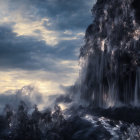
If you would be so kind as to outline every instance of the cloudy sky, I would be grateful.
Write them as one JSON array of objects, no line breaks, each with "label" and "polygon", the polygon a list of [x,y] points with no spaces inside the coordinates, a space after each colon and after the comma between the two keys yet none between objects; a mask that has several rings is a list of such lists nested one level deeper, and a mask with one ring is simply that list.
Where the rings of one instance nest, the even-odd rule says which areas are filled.
[{"label": "cloudy sky", "polygon": [[41,93],[46,94],[51,94],[61,92],[61,85],[66,86],[73,84],[76,79],[78,75],[78,61],[79,49],[83,43],[84,33],[87,27],[92,21],[91,9],[95,0],[0,0],[0,93],[4,93],[9,90],[13,90],[18,89],[26,85],[34,85],[39,89]]}]

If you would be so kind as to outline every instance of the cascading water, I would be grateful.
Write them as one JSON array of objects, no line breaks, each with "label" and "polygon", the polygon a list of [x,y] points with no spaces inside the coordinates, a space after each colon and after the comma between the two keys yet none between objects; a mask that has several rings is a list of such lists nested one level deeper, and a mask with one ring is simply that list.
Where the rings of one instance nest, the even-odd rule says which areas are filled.
[{"label": "cascading water", "polygon": [[140,38],[139,11],[139,0],[97,0],[97,2],[94,6],[92,10],[94,18],[93,22],[87,29],[85,37],[85,45],[81,49],[80,57],[82,61],[82,68],[80,76],[81,80],[81,98],[96,106],[103,107],[115,106],[121,104],[132,104],[136,106],[139,105],[140,97]]}]

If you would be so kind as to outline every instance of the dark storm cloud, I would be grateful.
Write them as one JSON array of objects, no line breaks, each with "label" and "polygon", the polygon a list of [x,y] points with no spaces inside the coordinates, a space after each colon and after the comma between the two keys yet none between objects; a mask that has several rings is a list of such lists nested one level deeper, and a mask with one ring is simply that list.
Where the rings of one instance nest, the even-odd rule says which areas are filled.
[{"label": "dark storm cloud", "polygon": [[12,32],[12,30],[10,26],[0,26],[0,68],[17,68],[29,70],[37,70],[41,69],[53,71],[63,71],[63,68],[59,66],[59,60],[74,60],[78,57],[75,54],[75,48],[78,47],[79,43],[79,41],[78,40],[72,41],[62,41],[56,46],[52,47],[48,45],[43,41],[37,41],[37,39],[32,37],[26,36],[17,36],[17,34]]},{"label": "dark storm cloud", "polygon": [[48,25],[45,21],[43,25],[52,30],[82,30],[82,31],[90,24],[92,19],[91,14],[91,10],[95,0],[23,0],[25,1],[19,0],[11,0],[9,5],[11,10],[18,8],[16,7],[21,7],[21,5],[25,5],[26,9],[24,9],[22,8],[24,16],[25,17],[27,17],[33,20],[37,18],[45,18],[45,17],[49,18],[51,25],[48,26]]},{"label": "dark storm cloud", "polygon": [[[22,15],[21,18],[29,19],[31,21],[42,21],[43,17],[49,19],[49,25],[45,19],[43,25],[48,30],[54,31],[59,34],[58,37],[59,41],[57,45],[53,47],[48,45],[43,41],[38,41],[38,39],[31,36],[17,36],[17,34],[13,32],[13,27],[16,22],[11,21],[11,24],[9,20],[6,26],[0,25],[0,69],[11,68],[18,68],[28,70],[41,70],[39,69],[54,71],[61,71],[65,70],[59,65],[59,60],[77,60],[78,58],[76,54],[76,50],[81,47],[83,36],[77,36],[77,33],[84,32],[86,28],[91,22],[92,18],[91,17],[91,9],[93,4],[95,0],[23,0],[6,0],[2,2],[9,4],[8,5],[8,11],[6,12],[12,13],[13,10],[16,15],[18,13]],[[64,31],[70,31],[71,33],[65,34]],[[36,33],[41,34],[40,30],[37,30]],[[74,40],[70,38],[76,37]]]},{"label": "dark storm cloud", "polygon": [[[53,1],[48,0],[42,1],[42,3],[41,4],[39,0],[36,0],[36,7],[39,7],[38,14],[42,16],[46,16],[47,15],[51,21],[52,26],[51,27],[56,29],[59,30],[67,30],[65,29],[71,30],[75,30],[73,29],[80,30],[84,30],[88,25],[91,21],[92,19],[90,15],[91,15],[91,9],[93,4],[93,0],[57,0],[51,0]],[[44,23],[44,25],[45,25],[47,26],[48,25]]]}]

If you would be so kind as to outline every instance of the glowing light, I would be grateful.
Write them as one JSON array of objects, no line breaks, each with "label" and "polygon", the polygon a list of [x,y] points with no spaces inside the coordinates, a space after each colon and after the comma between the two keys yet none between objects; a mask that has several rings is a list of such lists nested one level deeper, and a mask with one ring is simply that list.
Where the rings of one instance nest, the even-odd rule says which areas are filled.
[{"label": "glowing light", "polygon": [[64,104],[63,103],[59,104],[59,105],[62,111],[66,110],[67,108],[68,107]]},{"label": "glowing light", "polygon": [[105,39],[101,41],[101,50],[104,51],[105,49]]},{"label": "glowing light", "polygon": [[133,33],[133,37],[135,40],[139,40],[140,36],[140,28],[134,31],[136,32]]}]

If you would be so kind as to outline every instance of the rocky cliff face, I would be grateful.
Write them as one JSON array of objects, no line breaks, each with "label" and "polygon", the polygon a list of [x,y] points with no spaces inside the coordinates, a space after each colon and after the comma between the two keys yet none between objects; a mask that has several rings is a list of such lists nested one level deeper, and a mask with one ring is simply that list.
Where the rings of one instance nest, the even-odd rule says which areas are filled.
[{"label": "rocky cliff face", "polygon": [[82,68],[80,76],[81,84],[80,88],[81,90],[81,98],[92,104],[97,106],[104,107],[113,106],[121,104],[128,104],[139,105],[140,95],[140,9],[140,4],[139,0],[97,0],[97,2],[94,6],[92,10],[93,15],[94,19],[93,22],[87,29],[85,37],[85,45],[81,48],[80,59],[82,64]]}]

